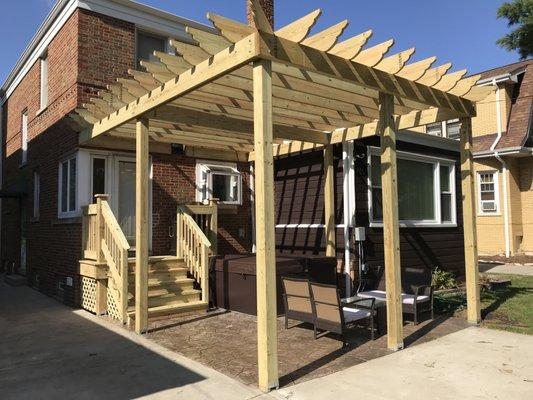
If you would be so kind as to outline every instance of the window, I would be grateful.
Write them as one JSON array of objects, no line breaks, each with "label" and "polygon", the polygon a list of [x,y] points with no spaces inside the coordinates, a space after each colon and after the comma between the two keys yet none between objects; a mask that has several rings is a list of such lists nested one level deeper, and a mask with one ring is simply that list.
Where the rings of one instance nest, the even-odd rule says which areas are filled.
[{"label": "window", "polygon": [[33,179],[33,217],[34,219],[38,219],[40,215],[40,176],[38,172],[34,170]]},{"label": "window", "polygon": [[495,171],[484,171],[482,172],[478,172],[478,186],[479,208],[479,214],[497,214],[499,211],[498,188],[498,173]]},{"label": "window", "polygon": [[426,126],[426,133],[430,134],[431,135],[438,136],[442,137],[443,135],[442,123],[439,122],[437,123],[430,124]]},{"label": "window", "polygon": [[447,135],[446,135],[449,139],[453,139],[457,140],[460,139],[460,130],[461,124],[459,120],[455,119],[456,120],[451,120],[446,123],[446,131]]},{"label": "window", "polygon": [[[452,225],[456,224],[455,205],[455,165],[453,161],[428,157],[421,155],[398,152],[398,207],[400,224],[404,226],[437,225],[447,224]],[[380,156],[378,148],[371,148],[369,154],[369,210],[371,223],[380,224],[383,218],[382,209],[382,193]]]},{"label": "window", "polygon": [[212,199],[216,199],[225,204],[241,204],[242,198],[241,194],[242,180],[241,175],[235,164],[215,163],[203,163],[197,163],[196,185],[197,183],[197,201],[202,202],[206,202]]},{"label": "window", "polygon": [[26,110],[22,113],[21,132],[21,164],[23,165],[27,163],[28,140],[28,111]]},{"label": "window", "polygon": [[60,163],[59,172],[59,217],[69,217],[75,215],[77,208],[77,198],[76,200],[77,192],[77,160],[76,156],[74,156]]},{"label": "window", "polygon": [[40,64],[40,104],[40,111],[46,108],[48,104],[48,89],[49,91],[48,82],[48,54],[46,53],[41,57]]},{"label": "window", "polygon": [[92,172],[91,177],[92,181],[91,194],[91,201],[89,202],[96,203],[95,195],[100,194],[106,194],[106,158],[102,157],[92,157]]},{"label": "window", "polygon": [[137,63],[140,67],[140,61],[142,60],[155,62],[159,62],[159,59],[154,56],[154,51],[167,52],[168,48],[167,46],[168,40],[167,38],[143,32],[137,32],[137,41],[136,45]]}]

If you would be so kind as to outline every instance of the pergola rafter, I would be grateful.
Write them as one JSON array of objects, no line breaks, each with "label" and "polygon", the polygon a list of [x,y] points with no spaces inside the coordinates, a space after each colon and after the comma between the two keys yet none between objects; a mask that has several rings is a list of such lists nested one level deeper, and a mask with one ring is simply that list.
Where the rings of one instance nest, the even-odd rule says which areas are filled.
[{"label": "pergola rafter", "polygon": [[[408,64],[414,52],[412,48],[390,55],[394,40],[365,48],[372,31],[368,31],[344,40],[340,39],[349,22],[343,21],[318,33],[310,33],[322,11],[317,10],[274,32],[257,1],[252,0],[255,28],[214,14],[207,14],[219,34],[187,26],[193,43],[170,41],[177,54],[153,52],[160,62],[141,61],[141,70],[129,70],[130,78],[120,78],[77,111],[72,120],[85,127],[80,136],[80,144],[86,145],[113,137],[119,140],[136,139],[137,171],[141,171],[148,161],[148,141],[183,144],[193,149],[231,152],[241,161],[246,153],[255,164],[256,185],[259,381],[262,390],[277,386],[275,280],[271,266],[275,264],[273,181],[273,157],[306,150],[324,148],[326,179],[325,197],[327,252],[334,255],[333,144],[375,136],[381,137],[384,209],[384,235],[387,245],[385,263],[387,281],[388,347],[399,350],[403,345],[399,280],[400,269],[396,175],[396,131],[455,118],[462,118],[462,163],[464,191],[472,191],[471,131],[469,120],[475,113],[474,102],[483,99],[493,90],[489,87],[474,87],[480,76],[465,77],[466,71],[448,73],[451,63],[434,67],[435,56]],[[467,236],[467,278],[470,323],[479,321],[479,303],[476,291],[477,262],[472,248],[474,235],[472,192],[464,194],[465,232]],[[147,202],[144,193],[146,174],[137,174],[137,214],[146,215]],[[146,312],[136,309],[136,329],[140,332],[146,329]],[[137,268],[139,279],[146,275],[141,264],[147,255],[145,246],[140,248]],[[138,226],[138,240],[146,240],[146,226]],[[138,293],[145,293],[146,281],[138,284]],[[138,308],[146,305],[139,300]]]}]

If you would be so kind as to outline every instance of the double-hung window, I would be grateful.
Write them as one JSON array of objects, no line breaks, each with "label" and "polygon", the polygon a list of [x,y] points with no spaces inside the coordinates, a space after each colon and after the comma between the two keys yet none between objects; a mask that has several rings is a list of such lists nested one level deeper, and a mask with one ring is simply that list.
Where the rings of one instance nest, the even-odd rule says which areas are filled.
[{"label": "double-hung window", "polygon": [[21,164],[24,165],[26,164],[28,159],[27,155],[28,151],[28,111],[26,110],[22,113],[21,128]]},{"label": "double-hung window", "polygon": [[77,158],[75,154],[73,156],[61,162],[59,166],[59,176],[58,211],[59,217],[70,217],[75,215],[77,210]]},{"label": "double-hung window", "polygon": [[242,177],[235,164],[204,162],[198,162],[196,168],[197,201],[204,203],[216,198],[220,203],[227,204],[233,204],[237,205],[242,203]]},{"label": "double-hung window", "polygon": [[38,171],[34,171],[33,178],[33,215],[32,215],[34,219],[38,219],[40,215],[40,176]]},{"label": "double-hung window", "polygon": [[485,215],[496,215],[499,211],[498,179],[498,171],[482,171],[478,173],[478,185],[479,213]]},{"label": "double-hung window", "polygon": [[442,123],[441,122],[437,122],[437,123],[428,124],[426,127],[426,133],[431,135],[436,136],[442,137],[443,135]]},{"label": "double-hung window", "polygon": [[48,62],[48,54],[46,53],[40,58],[40,110],[44,110],[48,105],[48,94],[49,90],[48,77],[48,69],[49,71]]},{"label": "double-hung window", "polygon": [[[455,200],[455,165],[454,161],[415,154],[398,152],[397,157],[398,212],[401,226],[433,226],[456,225]],[[369,162],[368,187],[370,221],[372,225],[378,225],[382,223],[383,218],[380,150],[376,148],[369,148]]]},{"label": "double-hung window", "polygon": [[141,68],[140,61],[160,62],[159,58],[154,55],[154,51],[165,53],[169,53],[173,54],[170,47],[168,38],[154,34],[140,31],[137,31],[136,55],[137,61],[137,65]]}]

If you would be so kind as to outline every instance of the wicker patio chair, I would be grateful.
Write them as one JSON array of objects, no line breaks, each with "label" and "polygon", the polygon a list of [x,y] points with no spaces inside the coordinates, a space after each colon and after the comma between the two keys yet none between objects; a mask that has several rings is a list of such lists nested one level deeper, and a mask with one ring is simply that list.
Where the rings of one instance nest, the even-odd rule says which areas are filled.
[{"label": "wicker patio chair", "polygon": [[336,286],[316,283],[310,283],[311,301],[314,317],[314,334],[316,340],[318,330],[336,333],[342,336],[344,348],[347,344],[347,331],[355,327],[363,320],[367,320],[371,333],[371,339],[374,340],[375,334],[375,326],[374,321],[376,313],[375,308],[375,299],[360,299],[347,303],[341,303],[339,292]]},{"label": "wicker patio chair", "polygon": [[288,329],[288,320],[291,319],[312,324],[314,323],[313,313],[310,295],[309,282],[307,279],[284,277],[282,277],[283,298],[285,309],[285,328]]}]

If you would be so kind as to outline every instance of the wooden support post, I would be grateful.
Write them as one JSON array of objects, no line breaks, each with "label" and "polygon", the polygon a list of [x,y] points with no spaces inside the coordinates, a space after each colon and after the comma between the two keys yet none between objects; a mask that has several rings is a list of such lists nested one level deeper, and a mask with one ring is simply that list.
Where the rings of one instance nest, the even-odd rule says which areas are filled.
[{"label": "wooden support post", "polygon": [[478,263],[476,222],[475,218],[474,172],[472,150],[472,131],[470,118],[461,118],[460,142],[461,152],[461,170],[463,217],[464,245],[465,253],[465,267],[467,298],[467,307],[468,323],[477,324],[481,321],[480,304],[479,270]]},{"label": "wooden support post", "polygon": [[393,350],[403,349],[403,325],[401,295],[401,273],[398,202],[397,177],[396,142],[396,136],[393,117],[394,107],[394,99],[392,95],[380,92],[379,97],[379,120],[378,127],[381,140],[381,162],[382,196],[384,249],[386,289],[387,313],[387,327],[388,349]]},{"label": "wooden support post", "polygon": [[264,60],[254,62],[253,73],[254,119],[255,177],[256,186],[255,196],[257,263],[257,322],[258,344],[258,366],[259,388],[265,392],[278,387],[277,326],[275,251],[274,191],[273,156],[272,99],[272,66],[270,61]]},{"label": "wooden support post", "polygon": [[135,329],[137,333],[144,333],[147,331],[148,309],[148,255],[149,233],[148,221],[149,195],[148,187],[149,157],[149,129],[148,120],[144,119],[138,119],[136,123],[136,239],[135,243],[136,249],[135,278]]},{"label": "wooden support post", "polygon": [[96,295],[95,314],[98,315],[104,315],[107,310],[107,279],[96,279],[96,292],[95,297]]},{"label": "wooden support post", "polygon": [[326,256],[336,256],[336,240],[335,217],[334,181],[335,173],[333,155],[333,145],[327,145],[324,150],[324,202],[325,224],[326,250]]},{"label": "wooden support post", "polygon": [[103,234],[105,225],[102,213],[102,201],[108,201],[108,194],[96,194],[95,197],[97,202],[96,229],[96,239],[95,243],[96,247],[95,249],[96,255],[96,260],[99,264],[105,262],[104,256],[102,250],[102,246]]}]

